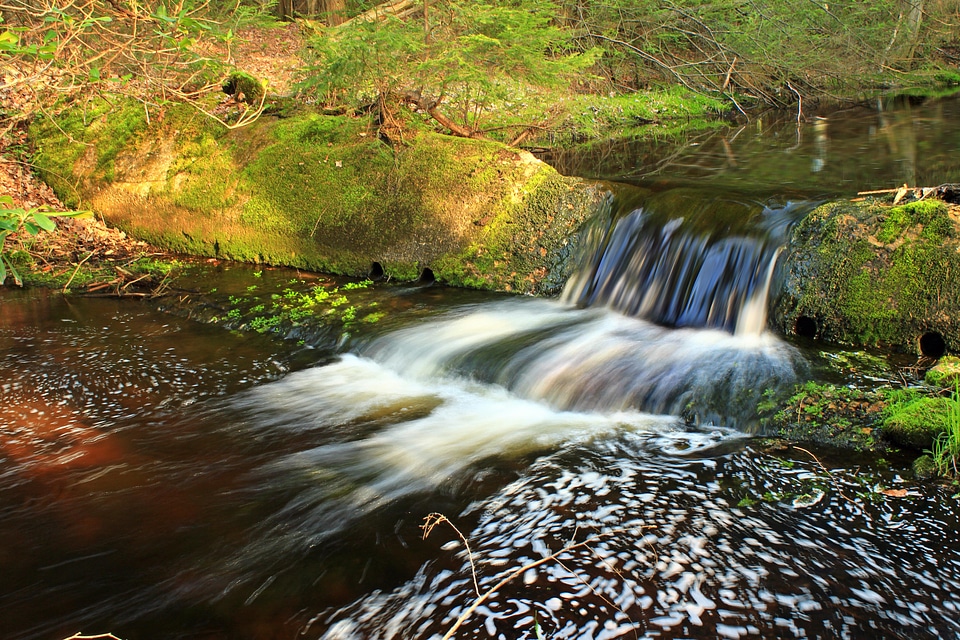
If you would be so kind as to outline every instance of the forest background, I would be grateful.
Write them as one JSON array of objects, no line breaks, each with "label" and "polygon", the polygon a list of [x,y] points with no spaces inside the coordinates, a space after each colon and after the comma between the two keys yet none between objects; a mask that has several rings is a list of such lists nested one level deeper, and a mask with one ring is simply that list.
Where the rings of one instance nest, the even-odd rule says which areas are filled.
[{"label": "forest background", "polygon": [[793,109],[800,120],[820,105],[860,100],[888,91],[934,91],[960,85],[960,0],[806,1],[780,0],[507,0],[492,2],[453,0],[393,0],[385,3],[345,0],[1,0],[0,7],[0,177],[0,241],[50,228],[49,211],[62,208],[51,191],[32,179],[33,154],[28,127],[42,120],[73,140],[67,120],[76,125],[132,102],[142,104],[142,117],[128,125],[134,128],[162,120],[169,106],[187,103],[223,128],[240,128],[268,113],[283,115],[299,109],[365,120],[386,145],[405,144],[423,129],[467,137],[492,139],[515,146],[560,146],[670,122],[729,117],[749,118],[760,109]]}]

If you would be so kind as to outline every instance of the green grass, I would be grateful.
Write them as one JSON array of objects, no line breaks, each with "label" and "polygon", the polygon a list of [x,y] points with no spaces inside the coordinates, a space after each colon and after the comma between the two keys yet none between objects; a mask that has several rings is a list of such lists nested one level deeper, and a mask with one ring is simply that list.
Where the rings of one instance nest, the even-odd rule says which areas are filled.
[{"label": "green grass", "polygon": [[946,430],[934,439],[931,451],[934,464],[940,476],[952,478],[956,480],[960,479],[960,381],[955,386],[953,395],[946,404],[945,419]]}]

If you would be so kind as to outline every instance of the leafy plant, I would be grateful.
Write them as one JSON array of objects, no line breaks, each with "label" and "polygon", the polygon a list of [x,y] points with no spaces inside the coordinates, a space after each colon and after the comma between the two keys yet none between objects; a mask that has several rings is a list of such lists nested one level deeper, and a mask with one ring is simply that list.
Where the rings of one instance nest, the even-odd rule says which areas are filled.
[{"label": "leafy plant", "polygon": [[944,432],[937,436],[933,442],[931,453],[936,469],[941,476],[960,479],[960,381],[955,386],[953,394],[947,405],[945,418],[946,428]]},{"label": "leafy plant", "polygon": [[87,211],[71,211],[57,212],[38,207],[27,209],[13,206],[13,199],[9,196],[0,196],[0,285],[4,285],[8,271],[16,284],[22,287],[22,278],[8,257],[6,249],[6,240],[12,236],[20,236],[25,232],[31,236],[35,236],[42,231],[53,231],[57,228],[51,217],[76,217],[90,215]]}]

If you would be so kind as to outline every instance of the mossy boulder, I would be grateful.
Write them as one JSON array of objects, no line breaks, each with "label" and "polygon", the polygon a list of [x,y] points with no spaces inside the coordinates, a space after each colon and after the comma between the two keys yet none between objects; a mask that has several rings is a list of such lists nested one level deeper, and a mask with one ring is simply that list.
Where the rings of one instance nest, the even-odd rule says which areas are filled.
[{"label": "mossy boulder", "polygon": [[952,400],[944,397],[919,395],[902,401],[893,403],[889,406],[882,428],[883,436],[901,446],[921,451],[930,449],[935,438],[947,431]]},{"label": "mossy boulder", "polygon": [[781,285],[770,321],[784,334],[797,334],[855,346],[878,346],[935,357],[960,350],[960,240],[956,212],[940,201],[921,201],[894,207],[868,202],[837,201],[820,206],[805,218],[794,231],[783,260]]},{"label": "mossy boulder", "polygon": [[916,479],[921,480],[929,480],[939,476],[939,472],[932,456],[925,454],[915,459],[912,465],[912,470]]},{"label": "mossy boulder", "polygon": [[765,433],[798,442],[808,442],[863,451],[883,449],[883,443],[878,437],[885,404],[883,397],[878,392],[831,384],[809,382],[797,386],[789,398],[782,400],[767,396],[757,409]]},{"label": "mossy boulder", "polygon": [[227,130],[189,107],[174,106],[147,121],[142,104],[97,105],[82,118],[73,114],[53,124],[40,121],[33,128],[38,163],[50,183],[70,204],[88,207],[130,234],[167,249],[193,254],[357,276],[374,272],[410,281],[429,268],[438,281],[455,285],[530,293],[555,293],[571,268],[567,259],[578,228],[607,194],[603,188],[580,180],[566,178],[528,153],[495,143],[420,132],[394,147],[380,140],[370,120],[305,112],[263,117],[242,129]]},{"label": "mossy boulder", "polygon": [[926,384],[943,389],[948,388],[952,388],[960,383],[960,358],[953,356],[947,356],[940,359],[935,366],[928,370],[925,375],[924,380]]}]

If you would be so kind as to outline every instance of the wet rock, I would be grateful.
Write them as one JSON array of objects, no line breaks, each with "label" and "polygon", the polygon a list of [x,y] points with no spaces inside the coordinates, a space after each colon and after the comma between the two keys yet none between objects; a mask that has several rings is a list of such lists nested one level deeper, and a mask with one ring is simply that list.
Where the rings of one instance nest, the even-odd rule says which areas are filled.
[{"label": "wet rock", "polygon": [[884,443],[879,436],[885,401],[880,392],[829,384],[819,384],[811,382],[797,387],[794,394],[782,402],[761,403],[759,409],[765,431],[791,441],[809,442],[864,451],[869,450],[883,450]]},{"label": "wet rock", "polygon": [[915,477],[919,480],[928,480],[937,477],[939,474],[933,459],[930,455],[925,454],[915,459],[912,465],[912,469]]}]

